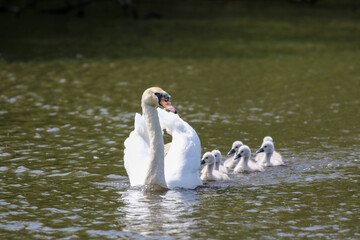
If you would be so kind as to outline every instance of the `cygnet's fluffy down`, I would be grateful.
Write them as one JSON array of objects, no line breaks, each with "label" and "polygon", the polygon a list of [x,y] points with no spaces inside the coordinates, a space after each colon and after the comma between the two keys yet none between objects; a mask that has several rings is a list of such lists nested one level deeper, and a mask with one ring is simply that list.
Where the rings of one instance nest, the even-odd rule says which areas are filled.
[{"label": "cygnet's fluffy down", "polygon": [[281,156],[278,152],[275,151],[275,149],[274,145],[272,141],[267,141],[263,142],[259,150],[257,150],[256,154],[260,154],[262,155],[258,158],[257,163],[263,166],[269,166],[267,167],[274,166],[284,165],[284,163]]},{"label": "cygnet's fluffy down", "polygon": [[251,151],[249,147],[246,145],[244,145],[239,148],[237,153],[235,157],[235,159],[240,159],[234,170],[234,172],[239,173],[246,173],[257,171],[262,171],[264,170],[263,167],[252,161],[251,160],[249,161],[251,155]]},{"label": "cygnet's fluffy down", "polygon": [[[258,153],[257,155],[256,153],[255,161],[257,162],[264,157],[265,153]],[[265,136],[263,139],[262,143],[266,142],[268,141],[273,142],[273,138],[270,136]]]},{"label": "cygnet's fluffy down", "polygon": [[227,172],[229,173],[233,172],[234,169],[238,163],[240,159],[234,159],[236,154],[238,150],[243,144],[242,142],[237,140],[238,141],[234,141],[230,150],[227,155],[234,155],[225,160],[224,164],[223,164],[226,169]]},{"label": "cygnet's fluffy down", "polygon": [[229,180],[229,177],[226,175],[219,173],[221,172],[215,171],[214,170],[214,169],[216,161],[214,154],[213,154],[210,152],[206,152],[203,156],[201,160],[201,164],[205,164],[204,168],[201,172],[201,180],[206,181],[212,181]]},{"label": "cygnet's fluffy down", "polygon": [[212,153],[215,157],[216,162],[215,165],[214,170],[224,174],[227,176],[227,172],[226,168],[222,165],[222,155],[220,151],[216,149],[212,151]]}]

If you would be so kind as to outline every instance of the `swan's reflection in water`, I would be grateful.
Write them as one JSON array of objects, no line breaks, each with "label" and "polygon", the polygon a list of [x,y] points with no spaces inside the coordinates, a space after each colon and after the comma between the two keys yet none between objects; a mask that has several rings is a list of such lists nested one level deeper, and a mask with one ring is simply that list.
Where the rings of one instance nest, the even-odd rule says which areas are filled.
[{"label": "swan's reflection in water", "polygon": [[196,191],[188,190],[170,190],[162,194],[156,193],[145,192],[138,190],[130,189],[123,193],[120,200],[125,204],[117,209],[125,215],[119,221],[123,227],[123,231],[127,232],[134,236],[161,236],[162,239],[166,238],[171,238],[171,236],[184,237],[188,235],[188,228],[192,225],[193,219],[193,212],[198,210],[199,198]]}]

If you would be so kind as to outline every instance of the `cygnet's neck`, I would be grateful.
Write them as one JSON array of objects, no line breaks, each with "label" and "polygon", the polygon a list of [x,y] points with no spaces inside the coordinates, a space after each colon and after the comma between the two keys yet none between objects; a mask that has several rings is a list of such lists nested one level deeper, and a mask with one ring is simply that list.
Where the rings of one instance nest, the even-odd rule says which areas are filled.
[{"label": "cygnet's neck", "polygon": [[244,169],[248,169],[248,164],[249,156],[245,156],[241,157],[241,158],[238,164],[240,166]]},{"label": "cygnet's neck", "polygon": [[212,179],[214,177],[213,174],[214,164],[212,163],[210,164],[206,164],[205,168],[206,166],[206,173],[207,173],[209,178]]},{"label": "cygnet's neck", "polygon": [[232,170],[237,166],[240,161],[240,159],[234,159],[236,155],[236,153],[231,159],[231,163],[229,168]]},{"label": "cygnet's neck", "polygon": [[266,162],[267,166],[271,166],[272,165],[270,161],[273,154],[273,152],[267,152],[266,155]]},{"label": "cygnet's neck", "polygon": [[164,144],[163,140],[162,131],[156,107],[151,106],[143,104],[142,107],[143,113],[148,134],[150,142],[149,164],[144,183],[146,185],[158,185],[162,187],[167,188],[164,172]]},{"label": "cygnet's neck", "polygon": [[216,163],[214,167],[215,170],[219,171],[220,165],[220,161],[216,162]]}]

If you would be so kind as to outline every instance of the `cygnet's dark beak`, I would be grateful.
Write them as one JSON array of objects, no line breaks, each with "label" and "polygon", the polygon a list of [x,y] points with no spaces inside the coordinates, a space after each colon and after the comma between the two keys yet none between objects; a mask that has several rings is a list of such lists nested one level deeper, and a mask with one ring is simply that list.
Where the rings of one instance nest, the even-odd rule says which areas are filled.
[{"label": "cygnet's dark beak", "polygon": [[201,161],[201,165],[205,164],[205,160],[202,159]]},{"label": "cygnet's dark beak", "polygon": [[231,149],[228,153],[227,155],[230,155],[235,153],[235,149]]},{"label": "cygnet's dark beak", "polygon": [[265,151],[263,150],[265,149],[261,148],[257,150],[256,153],[257,154]]},{"label": "cygnet's dark beak", "polygon": [[239,159],[240,157],[241,159],[241,154],[240,153],[236,155],[234,159],[235,160]]}]

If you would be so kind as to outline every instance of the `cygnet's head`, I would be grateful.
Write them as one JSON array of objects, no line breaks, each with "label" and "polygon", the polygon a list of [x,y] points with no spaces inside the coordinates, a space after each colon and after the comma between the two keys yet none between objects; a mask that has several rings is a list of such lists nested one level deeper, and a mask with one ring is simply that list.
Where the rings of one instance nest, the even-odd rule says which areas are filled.
[{"label": "cygnet's head", "polygon": [[240,141],[234,141],[232,145],[231,149],[228,153],[227,155],[230,155],[236,153],[241,146],[243,146],[243,143]]},{"label": "cygnet's head", "polygon": [[261,148],[256,151],[256,154],[261,153],[261,152],[270,153],[274,152],[274,146],[272,142],[270,141],[266,141],[268,142],[263,142],[262,146],[261,147]]},{"label": "cygnet's head", "polygon": [[216,160],[215,161],[215,156],[210,152],[206,152],[203,156],[201,160],[201,164],[214,164]]},{"label": "cygnet's head", "polygon": [[249,157],[251,156],[251,152],[250,148],[246,145],[244,145],[239,148],[237,153],[234,159],[235,160],[236,160],[242,157]]},{"label": "cygnet's head", "polygon": [[268,141],[273,142],[273,138],[270,136],[266,136],[263,138],[263,142],[267,142]]},{"label": "cygnet's head", "polygon": [[143,105],[146,105],[151,106],[155,108],[161,106],[165,108],[174,113],[178,113],[175,109],[171,104],[170,99],[171,101],[171,96],[166,92],[162,89],[158,87],[151,87],[144,91],[141,102],[143,107]]},{"label": "cygnet's head", "polygon": [[216,162],[221,162],[222,156],[220,151],[216,149],[217,150],[214,150],[211,152],[215,157]]}]

